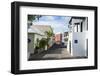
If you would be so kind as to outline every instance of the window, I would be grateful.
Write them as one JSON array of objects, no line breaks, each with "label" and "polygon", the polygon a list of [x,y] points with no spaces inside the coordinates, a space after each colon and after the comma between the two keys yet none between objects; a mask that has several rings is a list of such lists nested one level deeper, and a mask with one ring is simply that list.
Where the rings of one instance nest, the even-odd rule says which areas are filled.
[{"label": "window", "polygon": [[83,30],[83,22],[81,22],[80,28],[80,32],[84,31]]},{"label": "window", "polygon": [[74,23],[75,27],[74,28],[74,32],[80,32],[80,23]]},{"label": "window", "polygon": [[28,39],[28,43],[32,42],[31,41],[31,39]]},{"label": "window", "polygon": [[74,43],[78,43],[78,40],[74,40]]}]

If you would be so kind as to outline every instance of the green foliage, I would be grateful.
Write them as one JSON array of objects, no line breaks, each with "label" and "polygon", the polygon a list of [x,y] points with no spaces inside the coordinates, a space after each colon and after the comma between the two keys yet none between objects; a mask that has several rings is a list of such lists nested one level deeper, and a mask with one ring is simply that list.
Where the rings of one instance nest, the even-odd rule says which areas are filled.
[{"label": "green foliage", "polygon": [[51,31],[46,31],[45,33],[48,39],[49,38],[52,36],[53,36],[53,32]]},{"label": "green foliage", "polygon": [[36,44],[35,43],[36,47],[34,48],[39,49],[39,42],[40,42],[38,38],[37,37]]},{"label": "green foliage", "polygon": [[28,15],[28,28],[31,26],[33,21],[37,19],[38,21],[39,19],[39,18],[43,16],[39,15]]},{"label": "green foliage", "polygon": [[28,15],[28,21],[32,21],[36,19],[39,20],[40,17],[43,17],[40,15]]},{"label": "green foliage", "polygon": [[47,44],[47,39],[46,38],[42,38],[40,41],[37,37],[37,41],[35,49],[38,49],[45,48],[45,47]]},{"label": "green foliage", "polygon": [[50,36],[51,38],[54,34],[52,29],[51,31],[46,31],[45,33],[47,37],[47,45],[50,45],[48,43],[50,39]]},{"label": "green foliage", "polygon": [[28,15],[28,21],[31,21],[35,20],[35,15]]},{"label": "green foliage", "polygon": [[42,38],[39,43],[39,48],[45,48],[46,44],[47,46],[47,42],[46,38]]}]

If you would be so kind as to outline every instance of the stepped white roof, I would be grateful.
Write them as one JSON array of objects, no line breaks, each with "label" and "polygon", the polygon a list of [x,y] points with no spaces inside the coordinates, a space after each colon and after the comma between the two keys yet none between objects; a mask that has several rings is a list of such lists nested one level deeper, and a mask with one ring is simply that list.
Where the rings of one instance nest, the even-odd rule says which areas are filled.
[{"label": "stepped white roof", "polygon": [[28,33],[34,33],[42,35],[45,35],[43,32],[38,29],[34,27],[34,30],[31,26],[28,30]]}]

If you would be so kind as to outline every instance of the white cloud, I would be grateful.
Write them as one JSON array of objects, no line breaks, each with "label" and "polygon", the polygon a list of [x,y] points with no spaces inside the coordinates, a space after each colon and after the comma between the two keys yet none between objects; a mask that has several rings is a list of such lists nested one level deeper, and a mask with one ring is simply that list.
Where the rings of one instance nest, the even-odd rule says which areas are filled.
[{"label": "white cloud", "polygon": [[42,21],[53,21],[54,19],[54,17],[52,16],[44,16],[39,19]]},{"label": "white cloud", "polygon": [[55,20],[55,16],[44,16],[40,18],[39,21],[34,21],[33,24],[36,25],[49,25],[54,29],[54,33],[56,33],[60,32],[60,33],[68,31],[68,24],[70,17],[62,17],[59,19],[60,18],[56,19]]}]

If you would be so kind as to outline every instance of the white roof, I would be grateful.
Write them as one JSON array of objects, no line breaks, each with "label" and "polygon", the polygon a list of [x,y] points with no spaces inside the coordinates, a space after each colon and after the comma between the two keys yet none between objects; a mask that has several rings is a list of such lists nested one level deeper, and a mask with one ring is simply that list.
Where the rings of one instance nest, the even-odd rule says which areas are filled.
[{"label": "white roof", "polygon": [[36,28],[34,26],[34,30],[31,26],[28,30],[28,33],[34,33],[42,35],[46,35],[45,34]]}]

